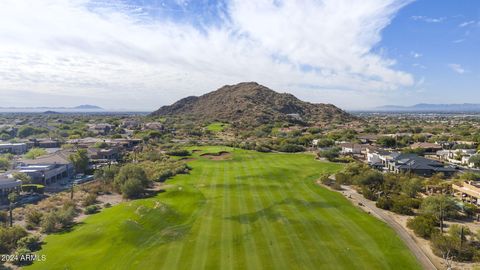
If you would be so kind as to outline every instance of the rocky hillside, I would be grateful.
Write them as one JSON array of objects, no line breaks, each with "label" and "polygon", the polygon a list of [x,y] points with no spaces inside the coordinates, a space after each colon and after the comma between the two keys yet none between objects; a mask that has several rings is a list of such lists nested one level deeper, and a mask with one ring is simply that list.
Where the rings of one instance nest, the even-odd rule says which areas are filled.
[{"label": "rocky hillside", "polygon": [[256,125],[278,121],[300,121],[308,123],[322,123],[334,121],[349,121],[354,119],[354,117],[333,105],[329,104],[314,104],[302,101],[290,94],[284,93],[278,93],[266,87],[254,82],[247,82],[234,85],[227,85],[217,90],[199,97],[193,96],[182,99],[169,106],[164,106],[151,114],[154,116],[183,116],[202,121],[210,122],[212,121],[233,122],[245,125]]}]

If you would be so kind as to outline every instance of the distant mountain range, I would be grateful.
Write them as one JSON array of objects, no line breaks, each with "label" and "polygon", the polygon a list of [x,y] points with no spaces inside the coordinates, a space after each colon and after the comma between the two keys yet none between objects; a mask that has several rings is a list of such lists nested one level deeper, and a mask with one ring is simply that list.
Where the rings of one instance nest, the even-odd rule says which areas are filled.
[{"label": "distant mountain range", "polygon": [[395,111],[418,112],[480,112],[480,104],[473,104],[469,103],[459,104],[430,104],[423,103],[410,106],[406,106],[388,105],[375,108],[374,110],[379,111]]},{"label": "distant mountain range", "polygon": [[37,107],[0,107],[0,110],[5,111],[39,111],[46,110],[53,111],[51,110],[72,111],[95,111],[104,110],[103,108],[98,106],[85,104],[73,107],[41,107],[43,106]]},{"label": "distant mountain range", "polygon": [[219,121],[233,123],[237,123],[243,125],[254,126],[266,123],[273,123],[277,121],[288,121],[297,120],[308,123],[329,123],[336,120],[341,122],[355,120],[356,118],[333,105],[329,104],[315,104],[302,101],[290,94],[286,93],[279,93],[257,83],[253,82],[244,82],[234,85],[226,85],[217,90],[198,97],[194,96],[184,98],[169,106],[164,106],[151,114],[154,116],[171,116],[186,117],[200,121],[208,122]]}]

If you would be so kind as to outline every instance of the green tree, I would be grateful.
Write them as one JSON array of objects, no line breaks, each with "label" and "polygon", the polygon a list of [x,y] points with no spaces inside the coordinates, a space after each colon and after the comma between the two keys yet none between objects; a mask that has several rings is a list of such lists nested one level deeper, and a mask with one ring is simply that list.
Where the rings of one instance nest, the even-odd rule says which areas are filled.
[{"label": "green tree", "polygon": [[17,135],[21,138],[29,137],[30,136],[35,134],[35,129],[33,127],[29,126],[23,126],[19,128],[18,131]]},{"label": "green tree", "polygon": [[436,227],[438,222],[435,217],[428,215],[422,215],[409,219],[407,222],[407,227],[413,230],[416,235],[426,239],[429,239],[432,235],[432,234],[436,232]]},{"label": "green tree", "polygon": [[323,150],[318,152],[317,155],[322,158],[325,158],[330,161],[334,161],[335,159],[339,157],[340,149],[338,148],[331,148],[333,149]]},{"label": "green tree", "polygon": [[36,159],[36,158],[47,154],[46,150],[39,148],[31,148],[24,156],[25,158],[30,159]]},{"label": "green tree", "polygon": [[70,155],[69,158],[70,160],[73,164],[76,172],[79,173],[85,173],[88,169],[89,159],[88,155],[87,150],[83,149],[80,149],[76,151],[76,153]]},{"label": "green tree", "polygon": [[10,168],[11,164],[9,159],[5,157],[0,157],[0,170],[8,170]]},{"label": "green tree", "polygon": [[473,155],[471,158],[470,156],[469,163],[473,163],[474,167],[479,168],[480,166],[480,155]]},{"label": "green tree", "polygon": [[468,218],[472,218],[478,211],[478,207],[474,204],[469,203],[465,203],[462,208],[463,212],[467,215]]},{"label": "green tree", "polygon": [[28,175],[25,173],[19,172],[15,172],[14,174],[13,172],[13,177],[18,180],[21,180],[23,185],[27,184],[31,184],[32,182],[32,178]]},{"label": "green tree", "polygon": [[145,188],[149,186],[150,182],[148,178],[144,169],[140,166],[136,164],[127,164],[120,169],[114,180],[114,186],[127,198],[132,198],[140,196],[144,192]]},{"label": "green tree", "polygon": [[409,179],[402,184],[402,191],[408,196],[412,198],[415,198],[418,192],[420,192],[423,187],[422,182],[422,180],[418,178],[412,178],[414,179]]},{"label": "green tree", "polygon": [[385,136],[384,136],[377,139],[377,144],[382,145],[380,146],[391,148],[396,146],[397,144],[397,143],[396,139],[391,137]]},{"label": "green tree", "polygon": [[458,210],[458,208],[455,202],[451,197],[444,195],[437,195],[431,196],[423,200],[421,207],[421,213],[434,216],[440,222],[440,226],[441,232],[443,232],[444,224],[444,220],[449,217],[454,216]]}]

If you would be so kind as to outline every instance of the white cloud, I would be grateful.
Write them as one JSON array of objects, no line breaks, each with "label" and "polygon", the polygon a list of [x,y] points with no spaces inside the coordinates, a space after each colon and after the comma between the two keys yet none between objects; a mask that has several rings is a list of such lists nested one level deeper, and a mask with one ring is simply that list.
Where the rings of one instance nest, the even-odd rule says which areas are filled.
[{"label": "white cloud", "polygon": [[25,99],[25,91],[38,95],[49,95],[52,103],[67,102],[74,105],[81,100],[107,107],[127,107],[133,109],[152,109],[188,95],[205,93],[222,85],[246,81],[256,81],[278,90],[287,90],[315,101],[325,101],[320,98],[328,88],[329,101],[349,107],[355,106],[355,100],[344,103],[345,90],[364,97],[366,103],[371,102],[370,95],[376,91],[390,90],[413,85],[415,79],[409,74],[395,69],[395,61],[372,52],[372,48],[381,41],[381,32],[391,21],[396,12],[411,0],[334,0],[293,2],[232,0],[225,15],[228,19],[211,26],[205,25],[201,31],[191,24],[158,18],[146,19],[141,8],[135,7],[134,12],[127,12],[125,6],[97,5],[92,9],[92,2],[87,0],[2,0],[0,4],[0,95],[9,95],[9,101],[19,104],[2,104],[7,106],[26,105],[55,105],[51,104],[35,104],[35,99]]},{"label": "white cloud", "polygon": [[413,63],[412,66],[415,67],[422,69],[427,69],[427,67],[426,66],[419,63]]},{"label": "white cloud", "polygon": [[455,72],[459,74],[463,74],[467,71],[459,64],[453,64],[453,63],[448,65],[450,68],[451,69]]},{"label": "white cloud", "polygon": [[418,21],[422,21],[428,23],[438,23],[442,22],[446,19],[445,17],[441,17],[435,18],[424,16],[412,16],[411,18],[414,20]]},{"label": "white cloud", "polygon": [[467,21],[460,24],[459,23],[459,27],[465,27],[472,24],[475,24],[475,21],[473,20],[469,21]]},{"label": "white cloud", "polygon": [[417,52],[412,51],[410,54],[413,58],[419,58],[423,56],[423,55]]}]

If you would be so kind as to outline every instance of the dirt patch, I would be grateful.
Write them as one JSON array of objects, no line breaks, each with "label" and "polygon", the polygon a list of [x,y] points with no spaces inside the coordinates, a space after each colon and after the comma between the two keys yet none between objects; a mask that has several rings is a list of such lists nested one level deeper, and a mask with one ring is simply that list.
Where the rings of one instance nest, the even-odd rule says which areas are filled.
[{"label": "dirt patch", "polygon": [[225,151],[221,151],[217,153],[206,153],[199,156],[206,158],[213,160],[226,160],[231,159],[232,155],[230,152]]},{"label": "dirt patch", "polygon": [[195,149],[191,151],[193,153],[200,152],[203,150]]}]

